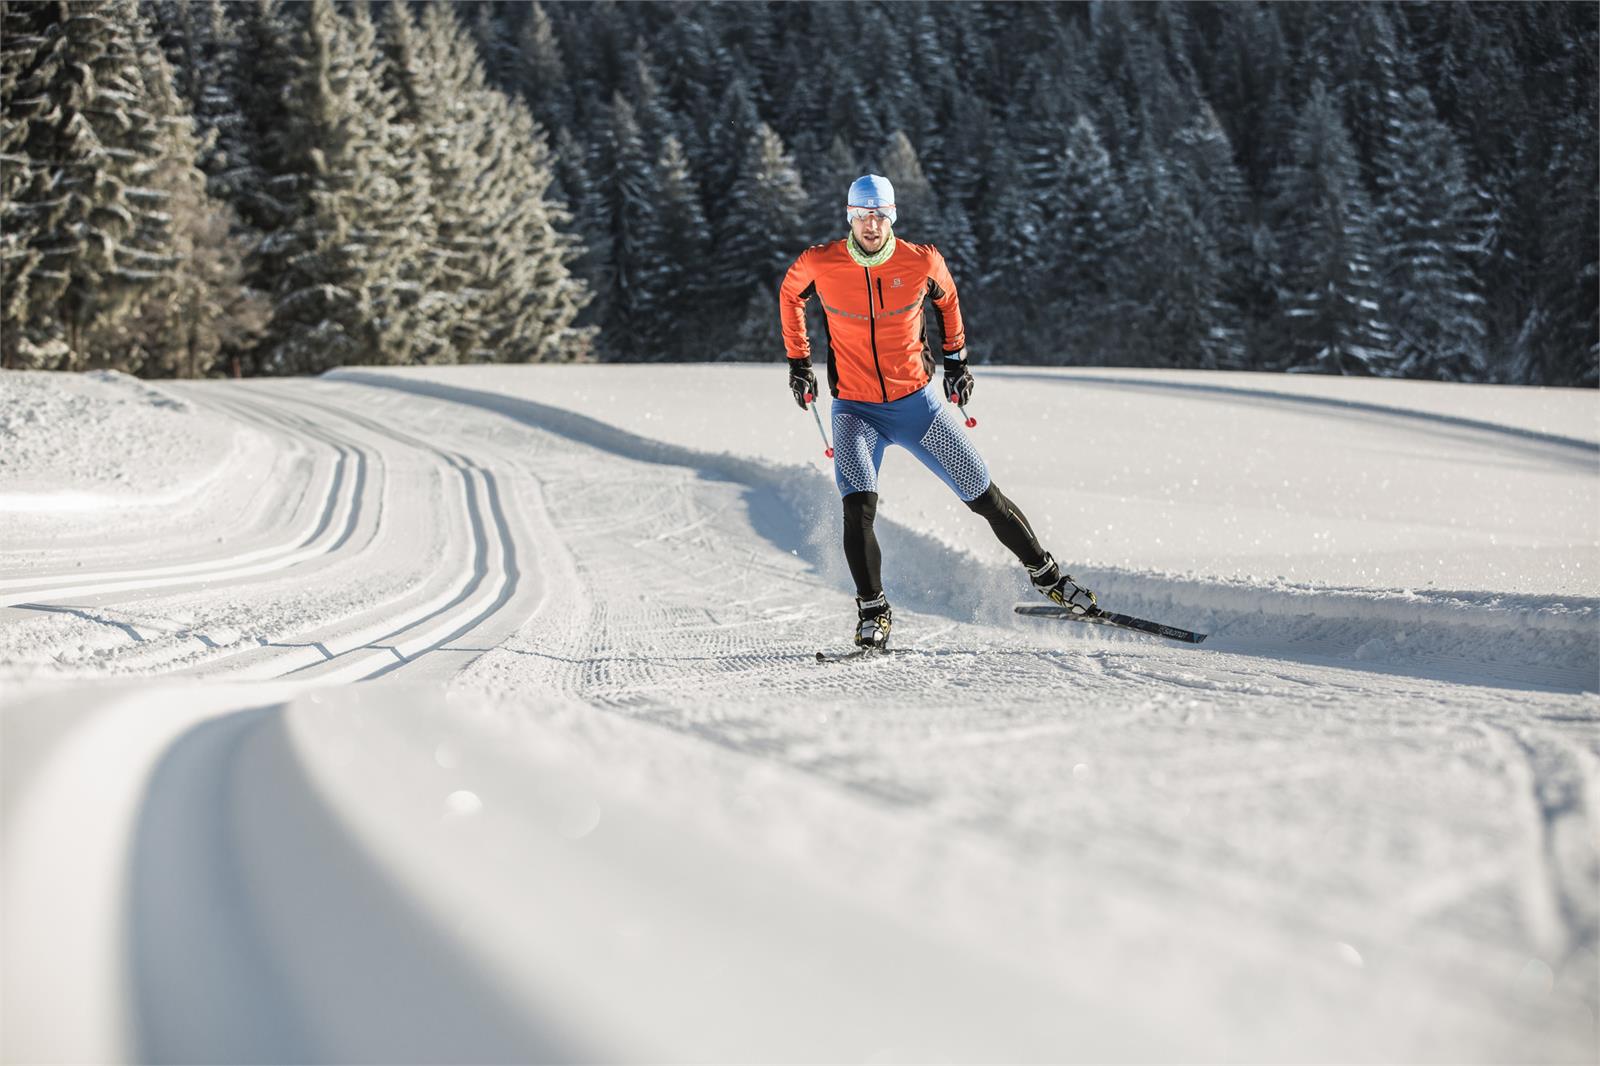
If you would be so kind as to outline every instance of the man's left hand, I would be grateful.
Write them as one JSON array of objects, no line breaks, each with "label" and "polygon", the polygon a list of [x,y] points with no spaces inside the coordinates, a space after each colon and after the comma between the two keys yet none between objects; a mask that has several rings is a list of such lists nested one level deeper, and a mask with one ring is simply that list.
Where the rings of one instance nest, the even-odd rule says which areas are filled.
[{"label": "man's left hand", "polygon": [[961,352],[946,354],[944,361],[944,393],[947,398],[961,405],[966,405],[970,400],[976,384],[967,366],[964,348]]}]

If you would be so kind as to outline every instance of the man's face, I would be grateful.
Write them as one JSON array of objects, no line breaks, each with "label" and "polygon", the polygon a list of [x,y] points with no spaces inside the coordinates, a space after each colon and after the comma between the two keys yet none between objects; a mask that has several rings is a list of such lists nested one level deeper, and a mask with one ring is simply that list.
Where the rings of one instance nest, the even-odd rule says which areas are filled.
[{"label": "man's face", "polygon": [[885,216],[875,211],[858,210],[851,212],[851,229],[857,243],[865,252],[874,253],[880,249],[886,240],[891,230],[891,225]]}]

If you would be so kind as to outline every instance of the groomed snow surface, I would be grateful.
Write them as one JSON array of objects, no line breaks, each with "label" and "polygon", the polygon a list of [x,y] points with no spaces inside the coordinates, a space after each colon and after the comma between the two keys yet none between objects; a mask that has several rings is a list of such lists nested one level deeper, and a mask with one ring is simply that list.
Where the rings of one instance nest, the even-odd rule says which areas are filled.
[{"label": "groomed snow surface", "polygon": [[979,369],[973,435],[996,477],[1052,551],[1111,608],[1211,633],[1200,647],[1011,613],[1034,594],[988,528],[902,452],[886,459],[878,524],[901,656],[818,665],[816,649],[845,650],[854,618],[834,486],[812,418],[791,405],[779,365],[346,370],[315,380],[143,384],[118,375],[0,374],[0,1051],[3,1061],[1192,1061],[1593,1062],[1600,1053],[1600,399],[1593,392],[1177,372]]}]

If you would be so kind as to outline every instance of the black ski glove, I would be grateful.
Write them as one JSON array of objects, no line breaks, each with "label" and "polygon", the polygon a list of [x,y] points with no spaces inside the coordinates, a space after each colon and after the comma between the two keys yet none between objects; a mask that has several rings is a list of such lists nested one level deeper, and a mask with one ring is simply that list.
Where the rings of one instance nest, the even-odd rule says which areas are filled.
[{"label": "black ski glove", "polygon": [[947,399],[954,398],[954,402],[964,405],[970,401],[975,386],[975,382],[966,364],[966,349],[956,352],[946,354],[944,360],[944,394]]},{"label": "black ski glove", "polygon": [[796,403],[803,409],[808,409],[807,399],[808,395],[814,400],[817,395],[817,381],[812,371],[809,358],[789,359],[789,384]]}]

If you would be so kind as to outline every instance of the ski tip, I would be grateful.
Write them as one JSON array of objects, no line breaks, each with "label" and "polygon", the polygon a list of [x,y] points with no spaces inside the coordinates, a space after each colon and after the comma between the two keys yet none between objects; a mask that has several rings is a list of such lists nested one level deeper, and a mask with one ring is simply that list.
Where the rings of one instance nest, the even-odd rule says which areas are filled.
[{"label": "ski tip", "polygon": [[827,654],[819,649],[815,654],[816,661],[820,663],[827,661]]}]

